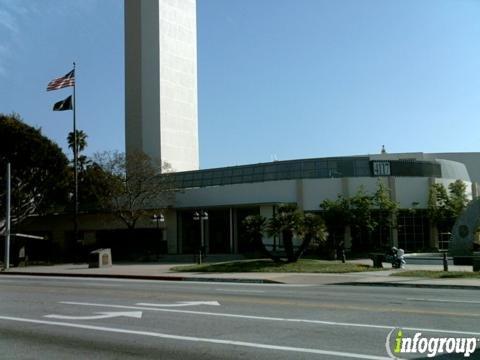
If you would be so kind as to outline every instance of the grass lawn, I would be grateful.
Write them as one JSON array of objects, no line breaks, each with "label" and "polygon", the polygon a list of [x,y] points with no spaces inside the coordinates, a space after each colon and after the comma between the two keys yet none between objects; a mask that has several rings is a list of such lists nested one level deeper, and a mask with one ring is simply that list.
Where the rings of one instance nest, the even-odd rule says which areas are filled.
[{"label": "grass lawn", "polygon": [[333,273],[359,272],[377,270],[370,266],[357,264],[346,263],[344,264],[338,261],[327,261],[307,259],[301,259],[294,263],[274,263],[272,260],[250,260],[226,262],[219,263],[185,266],[177,266],[172,268],[171,271],[182,272],[221,272],[225,273],[236,272],[278,272]]},{"label": "grass lawn", "polygon": [[480,272],[472,272],[452,271],[446,272],[442,271],[420,270],[412,270],[410,271],[403,271],[392,273],[391,276],[417,277],[430,278],[467,278],[480,279]]}]

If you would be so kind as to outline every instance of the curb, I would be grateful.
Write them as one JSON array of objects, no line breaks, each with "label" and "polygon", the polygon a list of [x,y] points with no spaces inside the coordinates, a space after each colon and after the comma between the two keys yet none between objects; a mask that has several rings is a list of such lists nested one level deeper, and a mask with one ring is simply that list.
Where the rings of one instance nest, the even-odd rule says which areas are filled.
[{"label": "curb", "polygon": [[284,284],[284,283],[277,281],[266,279],[253,279],[231,278],[201,278],[195,277],[173,276],[138,275],[114,274],[92,274],[70,273],[49,273],[27,272],[20,272],[11,271],[7,272],[0,272],[0,276],[5,275],[21,275],[34,276],[57,277],[62,277],[69,278],[67,277],[86,278],[111,278],[120,279],[147,280],[170,281],[208,282],[243,283],[268,284]]},{"label": "curb", "polygon": [[344,282],[340,283],[332,283],[327,285],[335,285],[358,286],[364,286],[387,287],[394,287],[417,288],[422,288],[443,289],[455,289],[476,290],[480,290],[480,286],[464,285],[451,285],[445,284],[447,285],[437,284],[412,284],[389,282]]}]

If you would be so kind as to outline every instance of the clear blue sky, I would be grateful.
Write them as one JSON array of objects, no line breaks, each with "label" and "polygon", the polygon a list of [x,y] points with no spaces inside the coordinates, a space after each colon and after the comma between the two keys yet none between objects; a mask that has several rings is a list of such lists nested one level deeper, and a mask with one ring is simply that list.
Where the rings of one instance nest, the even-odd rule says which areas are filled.
[{"label": "clear blue sky", "polygon": [[[197,0],[200,152],[201,168],[270,161],[274,155],[279,160],[299,158],[375,153],[385,144],[388,152],[480,151],[480,0]],[[70,89],[45,92],[47,82],[70,71],[72,60],[77,62],[77,110],[79,125],[89,136],[88,153],[115,149],[124,151],[123,0],[0,0],[0,113],[18,112],[29,124],[40,126],[44,133],[66,149],[66,134],[71,128],[71,112],[51,112],[52,103],[68,96]]]}]

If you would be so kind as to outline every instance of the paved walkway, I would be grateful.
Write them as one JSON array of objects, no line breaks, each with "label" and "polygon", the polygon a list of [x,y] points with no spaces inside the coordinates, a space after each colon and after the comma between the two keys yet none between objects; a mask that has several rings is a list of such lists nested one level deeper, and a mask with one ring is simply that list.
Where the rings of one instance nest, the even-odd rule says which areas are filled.
[{"label": "paved walkway", "polygon": [[[177,263],[154,263],[150,264],[115,264],[111,267],[101,268],[88,268],[88,264],[66,264],[50,266],[33,266],[13,268],[2,274],[23,274],[69,276],[111,277],[153,279],[163,280],[210,281],[283,283],[290,284],[313,284],[322,285],[337,284],[383,286],[443,287],[460,288],[480,288],[480,279],[431,279],[393,276],[389,274],[403,270],[392,270],[390,264],[384,263],[385,270],[381,271],[338,274],[308,273],[267,273],[263,272],[255,273],[225,273],[171,272],[171,267],[180,265]],[[443,270],[442,266],[436,265],[408,265],[406,270]],[[449,266],[450,271],[472,271],[472,266]],[[355,263],[372,263],[367,260],[356,260]]]}]

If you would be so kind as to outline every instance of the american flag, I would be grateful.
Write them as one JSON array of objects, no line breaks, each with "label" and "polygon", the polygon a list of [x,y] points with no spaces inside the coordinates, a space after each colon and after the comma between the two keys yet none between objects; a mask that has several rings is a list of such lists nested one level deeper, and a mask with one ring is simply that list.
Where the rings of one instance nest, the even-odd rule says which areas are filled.
[{"label": "american flag", "polygon": [[74,71],[76,70],[72,70],[64,76],[53,80],[47,85],[47,91],[56,90],[67,87],[76,85],[75,84],[75,78]]}]

